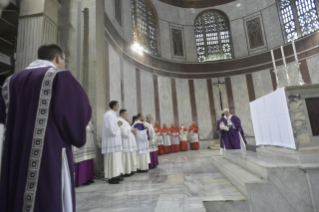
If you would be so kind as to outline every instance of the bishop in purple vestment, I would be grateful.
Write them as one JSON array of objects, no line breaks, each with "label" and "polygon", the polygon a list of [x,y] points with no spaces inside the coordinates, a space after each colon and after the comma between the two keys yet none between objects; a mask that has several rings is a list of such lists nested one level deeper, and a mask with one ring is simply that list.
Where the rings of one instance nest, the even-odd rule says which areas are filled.
[{"label": "bishop in purple vestment", "polygon": [[81,147],[86,143],[86,127],[91,117],[91,109],[87,95],[81,86],[69,71],[65,70],[65,56],[60,48],[55,45],[48,45],[39,47],[38,55],[39,59],[23,70],[17,72],[6,80],[2,90],[2,98],[0,102],[0,123],[6,123],[4,147],[1,170],[0,193],[0,212],[19,212],[23,211],[42,212],[75,212],[75,197],[72,146]]},{"label": "bishop in purple vestment", "polygon": [[228,150],[233,149],[245,149],[243,148],[244,142],[246,145],[246,142],[240,119],[236,116],[230,114],[228,108],[224,109],[224,114],[225,114],[219,121],[217,125],[217,131],[221,133],[221,139],[222,137],[221,144],[221,148],[224,148]]}]

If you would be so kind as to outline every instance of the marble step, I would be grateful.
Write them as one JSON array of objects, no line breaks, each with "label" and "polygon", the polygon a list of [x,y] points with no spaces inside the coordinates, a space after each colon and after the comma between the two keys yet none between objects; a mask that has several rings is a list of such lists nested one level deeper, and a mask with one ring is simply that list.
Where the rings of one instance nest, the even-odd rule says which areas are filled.
[{"label": "marble step", "polygon": [[299,165],[298,163],[294,161],[287,158],[277,157],[276,156],[258,152],[247,151],[241,150],[229,150],[227,151],[223,151],[223,157],[245,169],[264,180],[268,179],[267,169],[271,168],[286,167],[294,167]]},{"label": "marble step", "polygon": [[262,179],[236,164],[226,159],[221,156],[212,156],[212,164],[222,173],[223,173],[230,182],[247,198],[248,198],[248,194],[246,186],[246,184],[251,183],[264,183],[268,181],[262,180]]},{"label": "marble step", "polygon": [[250,212],[250,207],[248,201],[230,201],[226,202],[204,202],[204,206],[206,210],[206,212]]}]

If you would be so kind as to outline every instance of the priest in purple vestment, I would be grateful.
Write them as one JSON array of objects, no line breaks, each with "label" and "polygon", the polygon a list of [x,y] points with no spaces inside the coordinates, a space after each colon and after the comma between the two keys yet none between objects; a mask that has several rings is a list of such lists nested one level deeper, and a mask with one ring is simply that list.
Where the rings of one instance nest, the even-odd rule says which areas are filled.
[{"label": "priest in purple vestment", "polygon": [[217,131],[221,133],[221,139],[222,137],[221,144],[221,148],[228,150],[233,149],[246,149],[246,145],[245,147],[246,142],[240,119],[236,116],[229,113],[229,109],[225,108],[227,109],[224,109],[224,115],[220,120],[218,123],[217,127]]},{"label": "priest in purple vestment", "polygon": [[38,59],[25,69],[17,72],[6,80],[3,86],[2,93],[3,99],[0,100],[0,123],[5,123],[4,147],[1,170],[0,195],[0,212],[19,212],[23,211],[36,212],[76,212],[75,201],[74,176],[72,146],[81,147],[86,144],[86,127],[91,117],[91,109],[87,95],[79,83],[65,67],[65,56],[58,45],[46,45],[40,47],[38,51]]}]

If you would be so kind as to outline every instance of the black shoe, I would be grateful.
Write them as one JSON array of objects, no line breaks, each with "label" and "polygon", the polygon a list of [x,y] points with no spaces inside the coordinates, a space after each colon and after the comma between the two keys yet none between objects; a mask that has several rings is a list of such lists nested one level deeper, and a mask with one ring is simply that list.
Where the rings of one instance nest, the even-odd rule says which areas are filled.
[{"label": "black shoe", "polygon": [[148,170],[137,170],[139,171],[137,172],[144,173],[148,172]]},{"label": "black shoe", "polygon": [[131,175],[134,175],[136,173],[132,172],[131,171]]},{"label": "black shoe", "polygon": [[108,182],[110,184],[119,184],[119,181],[115,178],[111,178],[113,179],[109,179]]},{"label": "black shoe", "polygon": [[120,177],[115,177],[115,179],[119,181],[123,181],[125,179],[123,178],[119,176]]},{"label": "black shoe", "polygon": [[86,181],[91,184],[96,182],[93,180],[89,180],[91,181]]},{"label": "black shoe", "polygon": [[89,182],[87,182],[83,184],[81,185],[90,185],[92,183]]},{"label": "black shoe", "polygon": [[122,175],[122,177],[130,177],[132,175],[130,174],[124,174],[126,175]]}]

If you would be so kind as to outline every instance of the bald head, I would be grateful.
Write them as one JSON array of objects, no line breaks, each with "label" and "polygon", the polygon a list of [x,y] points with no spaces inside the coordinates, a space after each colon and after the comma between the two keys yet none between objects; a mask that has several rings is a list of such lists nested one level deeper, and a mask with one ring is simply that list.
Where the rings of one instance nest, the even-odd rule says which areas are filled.
[{"label": "bald head", "polygon": [[157,126],[159,126],[159,121],[156,121],[155,124]]},{"label": "bald head", "polygon": [[172,121],[171,126],[171,127],[175,127],[175,125]]},{"label": "bald head", "polygon": [[165,122],[163,125],[164,128],[167,128],[167,126]]},{"label": "bald head", "polygon": [[195,121],[192,121],[192,125],[195,125]]}]

